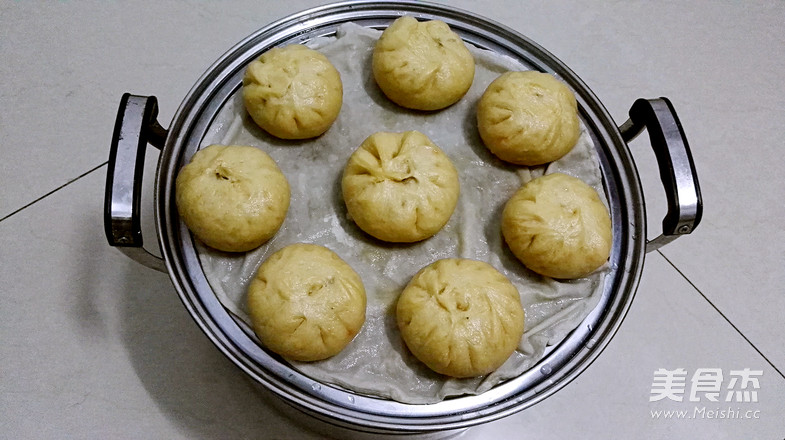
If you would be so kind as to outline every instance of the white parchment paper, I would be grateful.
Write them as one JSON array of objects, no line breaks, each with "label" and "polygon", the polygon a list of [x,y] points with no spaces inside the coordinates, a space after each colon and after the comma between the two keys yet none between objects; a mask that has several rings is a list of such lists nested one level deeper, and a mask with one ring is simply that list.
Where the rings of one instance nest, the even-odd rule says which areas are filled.
[{"label": "white parchment paper", "polygon": [[[514,60],[471,47],[478,65],[473,85],[463,100],[445,110],[425,113],[403,109],[388,101],[375,84],[371,69],[371,54],[380,32],[348,23],[340,28],[337,38],[313,40],[309,45],[325,54],[341,73],[345,99],[338,119],[325,135],[308,141],[284,141],[271,137],[256,126],[244,110],[240,93],[221,110],[202,148],[212,143],[254,145],[266,151],[279,165],[291,185],[291,201],[286,220],[276,236],[260,248],[245,254],[226,254],[198,245],[201,262],[209,283],[224,306],[242,320],[249,322],[244,302],[248,283],[267,256],[287,245],[299,242],[320,244],[332,249],[361,275],[368,296],[367,319],[360,333],[341,353],[327,360],[310,363],[291,362],[299,371],[319,381],[334,384],[353,391],[410,403],[432,403],[454,395],[482,393],[503,380],[517,376],[540,360],[547,346],[559,342],[587,316],[597,303],[602,291],[605,267],[585,278],[560,282],[528,271],[506,248],[500,230],[500,216],[505,203],[525,180],[556,170],[580,178],[605,197],[594,147],[584,128],[576,147],[565,157],[545,167],[517,167],[499,161],[484,148],[476,128],[475,105],[489,83],[504,71],[525,69]],[[438,259],[453,257],[471,258],[487,262],[507,276],[519,290],[526,315],[525,332],[516,351],[501,368],[488,376],[469,379],[452,379],[432,372],[408,352],[396,327],[394,312],[398,294],[418,270]],[[366,137],[377,131],[401,131],[418,130],[430,137],[452,160],[459,172],[461,193],[457,207],[448,224],[432,238],[410,245],[389,245],[364,234],[348,217],[342,200],[340,182],[347,159]]]}]

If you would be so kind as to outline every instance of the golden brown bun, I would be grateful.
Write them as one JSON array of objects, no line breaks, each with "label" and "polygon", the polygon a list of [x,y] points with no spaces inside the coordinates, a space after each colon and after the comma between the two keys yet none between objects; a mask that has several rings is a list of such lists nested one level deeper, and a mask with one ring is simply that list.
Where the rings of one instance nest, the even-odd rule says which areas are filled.
[{"label": "golden brown bun", "polygon": [[515,350],[522,336],[524,328],[524,313],[517,289],[507,278],[487,263],[468,259],[442,259],[420,270],[406,287],[399,298],[396,311],[398,327],[407,346],[416,357],[434,371],[453,377],[470,377],[486,375],[501,366]]},{"label": "golden brown bun", "polygon": [[379,239],[391,242],[415,242],[432,236],[445,225],[454,211],[460,191],[457,171],[448,157],[425,134],[415,131],[400,133],[379,132],[368,137],[352,155],[345,168],[342,180],[342,191],[349,215],[363,231]]},{"label": "golden brown bun", "polygon": [[436,110],[444,108],[458,101],[469,89],[473,81],[475,69],[474,58],[460,37],[444,22],[437,20],[418,22],[414,17],[404,16],[394,21],[383,33],[374,48],[372,65],[375,80],[386,96],[391,100],[401,106],[419,110]]},{"label": "golden brown bun", "polygon": [[503,74],[489,85],[478,103],[477,118],[479,133],[485,145],[491,152],[502,160],[516,164],[530,166],[544,164],[559,159],[572,149],[579,138],[580,130],[576,99],[569,88],[550,74],[532,71],[516,71]]},{"label": "golden brown bun", "polygon": [[190,163],[181,169],[176,180],[176,203],[181,218],[194,235],[208,246],[222,251],[233,252],[244,252],[255,248],[267,241],[278,231],[286,216],[290,199],[290,190],[287,180],[271,157],[258,148],[249,146],[232,146],[212,145],[195,153]]},{"label": "golden brown bun", "polygon": [[243,81],[243,97],[246,108],[253,120],[263,129],[274,136],[284,139],[305,139],[318,136],[325,132],[336,119],[342,106],[343,92],[340,74],[326,57],[317,51],[301,45],[291,45],[281,48],[273,48],[248,65]]},{"label": "golden brown bun", "polygon": [[264,346],[286,358],[301,361],[314,361],[328,358],[340,352],[359,332],[365,320],[366,296],[362,281],[356,272],[335,253],[324,247],[311,244],[292,244],[274,253],[260,266],[248,289],[247,303],[254,330]]},{"label": "golden brown bun", "polygon": [[505,206],[502,216],[502,233],[511,250],[522,263],[532,271],[554,278],[569,279],[582,277],[596,270],[608,259],[612,243],[611,223],[608,211],[595,190],[579,179],[560,173],[552,173],[532,180],[518,190]]}]

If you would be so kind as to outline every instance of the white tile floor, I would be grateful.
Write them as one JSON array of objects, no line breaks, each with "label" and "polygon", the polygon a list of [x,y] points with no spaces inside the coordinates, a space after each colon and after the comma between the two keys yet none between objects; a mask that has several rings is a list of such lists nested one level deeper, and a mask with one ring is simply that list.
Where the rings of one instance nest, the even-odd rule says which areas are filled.
[{"label": "white tile floor", "polygon": [[[189,317],[166,276],[137,265],[106,245],[101,218],[106,159],[117,105],[124,91],[158,96],[162,122],[169,121],[187,90],[214,59],[242,38],[275,19],[319,3],[315,1],[261,2],[96,2],[0,3],[0,238],[0,275],[3,283],[0,318],[0,438],[320,438],[280,415],[209,342]],[[518,1],[494,1],[486,6],[463,0],[453,4],[486,15],[529,36],[564,61],[593,89],[619,123],[636,97],[668,96],[674,101],[690,141],[704,192],[705,214],[697,231],[648,256],[635,302],[617,336],[593,365],[575,381],[540,404],[508,418],[469,430],[463,438],[739,438],[784,439],[785,431],[785,325],[781,316],[785,306],[785,203],[785,164],[779,151],[785,131],[785,92],[779,77],[785,69],[784,4],[780,2],[588,2],[541,2],[526,8]],[[757,402],[720,403],[665,400],[649,402],[655,370],[685,368],[688,380],[700,368],[720,368],[728,385],[732,370],[761,370]],[[650,236],[656,233],[665,205],[647,140],[632,143],[649,203]],[[688,411],[690,418],[656,416],[656,411]],[[732,418],[711,418],[706,411],[731,409]]]}]

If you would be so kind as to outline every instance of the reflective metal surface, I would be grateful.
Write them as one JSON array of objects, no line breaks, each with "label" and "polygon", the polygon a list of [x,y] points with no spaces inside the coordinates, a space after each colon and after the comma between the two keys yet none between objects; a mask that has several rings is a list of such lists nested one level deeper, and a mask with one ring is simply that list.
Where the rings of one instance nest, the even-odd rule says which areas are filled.
[{"label": "reflective metal surface", "polygon": [[[474,15],[447,7],[416,2],[385,3],[373,2],[353,2],[317,8],[277,22],[246,39],[225,55],[203,76],[185,99],[172,124],[157,175],[157,218],[161,235],[161,247],[173,278],[184,302],[205,332],[222,351],[248,374],[298,409],[320,419],[356,430],[376,432],[420,432],[461,428],[496,419],[533,405],[573,379],[599,354],[620,324],[634,293],[642,263],[643,243],[633,237],[644,237],[643,203],[637,177],[624,142],[611,118],[590,90],[569,69],[539,46],[512,30]],[[219,303],[204,277],[190,235],[178,219],[173,198],[174,179],[178,170],[195,153],[218,111],[240,88],[245,66],[269,48],[333,34],[340,24],[351,21],[369,27],[382,28],[405,13],[421,19],[439,19],[445,21],[463,38],[474,45],[517,58],[533,69],[551,72],[562,78],[576,93],[583,121],[591,132],[598,149],[614,226],[614,244],[611,257],[612,272],[608,277],[601,303],[579,328],[546,355],[541,363],[522,375],[478,396],[459,397],[430,405],[412,405],[355,394],[324,384],[315,383],[260,347],[246,328],[233,319]]]},{"label": "reflective metal surface", "polygon": [[[583,82],[560,61],[518,32],[476,15],[447,6],[412,1],[396,2],[359,1],[339,3],[316,8],[277,21],[245,39],[219,59],[199,80],[183,101],[174,117],[160,158],[155,187],[155,213],[160,245],[167,268],[184,305],[204,332],[221,351],[249,376],[287,404],[326,423],[358,432],[407,434],[459,429],[501,418],[535,404],[564,386],[581,373],[601,352],[618,329],[633,299],[643,264],[646,232],[644,201],[637,172],[622,134],[600,102]],[[518,59],[533,69],[553,73],[559,77],[575,92],[581,119],[590,132],[597,149],[613,226],[614,241],[609,262],[611,269],[599,304],[580,326],[559,344],[550,348],[541,362],[523,374],[480,395],[453,398],[431,405],[414,405],[361,395],[313,381],[258,345],[250,329],[229,314],[214,295],[202,271],[191,236],[178,217],[174,196],[174,182],[178,171],[198,149],[220,109],[240,90],[245,66],[269,48],[292,43],[302,43],[317,37],[333,35],[340,24],[348,22],[381,29],[403,14],[423,19],[443,20],[467,42]]]},{"label": "reflective metal surface", "polygon": [[661,180],[665,189],[668,203],[668,211],[662,223],[662,234],[647,243],[647,253],[655,250],[683,235],[691,233],[700,222],[703,207],[699,183],[686,137],[672,104],[666,97],[657,99],[640,99],[635,102],[630,110],[630,119],[621,126],[620,130],[625,141],[629,142],[639,135],[643,130],[647,129],[659,168]]},{"label": "reflective metal surface", "polygon": [[161,149],[167,136],[166,132],[157,122],[157,101],[155,97],[136,96],[126,93],[121,100],[115,125],[108,164],[104,208],[104,221],[106,237],[110,245],[115,246],[127,256],[148,267],[166,272],[164,262],[144,249],[143,242],[140,210],[142,174],[146,149],[149,143]]}]

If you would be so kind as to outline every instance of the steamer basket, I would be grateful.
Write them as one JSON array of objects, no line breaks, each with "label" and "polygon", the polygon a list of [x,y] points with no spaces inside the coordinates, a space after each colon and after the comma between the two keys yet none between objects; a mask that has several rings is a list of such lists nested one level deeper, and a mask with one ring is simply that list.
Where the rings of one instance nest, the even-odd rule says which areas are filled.
[{"label": "steamer basket", "polygon": [[[388,2],[355,1],[338,3],[307,10],[270,24],[237,44],[209,68],[186,96],[167,131],[158,124],[156,98],[149,96],[123,95],[111,147],[106,193],[105,223],[108,242],[141,263],[168,273],[186,308],[210,340],[247,375],[275,397],[282,406],[349,433],[443,435],[513,414],[546,398],[578,376],[601,353],[619,327],[633,299],[643,265],[645,253],[691,231],[699,224],[702,208],[700,192],[687,141],[671,103],[665,98],[635,101],[630,111],[630,119],[619,128],[590,89],[565,64],[518,32],[474,14],[446,6],[416,1]],[[596,146],[612,220],[614,240],[604,290],[598,306],[560,344],[550,347],[538,365],[480,395],[450,398],[436,404],[416,405],[360,395],[307,378],[276,356],[260,348],[251,334],[226,311],[213,293],[202,271],[191,235],[179,219],[174,200],[174,182],[178,171],[195,153],[219,110],[240,90],[245,66],[269,48],[334,35],[338,26],[348,21],[381,30],[403,14],[423,20],[438,19],[445,22],[468,43],[518,59],[532,69],[556,74],[575,92],[581,118]],[[662,235],[647,244],[644,201],[640,181],[627,144],[644,129],[648,129],[670,206],[663,223]],[[142,167],[148,143],[161,150],[155,182],[155,218],[163,260],[153,256],[142,248],[140,209]]]}]

